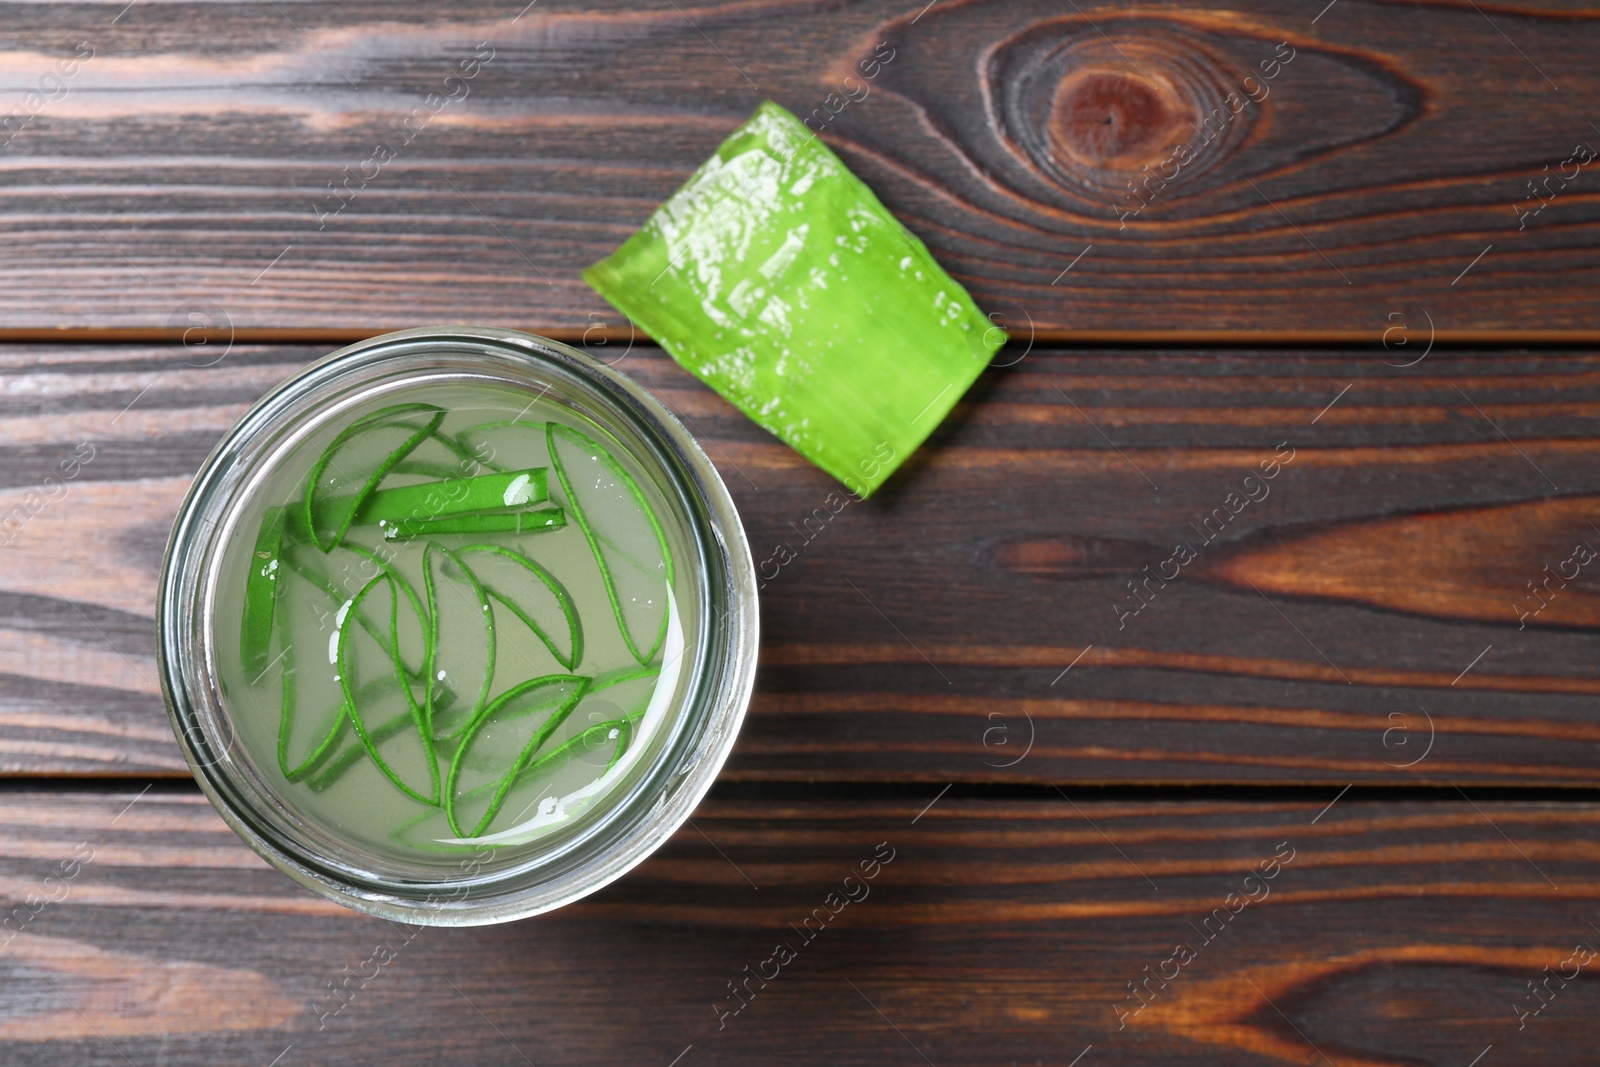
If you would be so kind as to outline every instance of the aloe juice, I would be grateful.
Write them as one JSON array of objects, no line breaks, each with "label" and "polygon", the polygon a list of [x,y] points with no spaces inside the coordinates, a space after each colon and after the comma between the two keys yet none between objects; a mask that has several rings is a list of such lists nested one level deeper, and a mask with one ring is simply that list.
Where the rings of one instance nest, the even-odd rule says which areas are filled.
[{"label": "aloe juice", "polygon": [[696,658],[699,566],[681,506],[659,488],[654,471],[606,430],[566,404],[506,385],[457,383],[390,391],[336,417],[275,458],[232,530],[212,598],[214,652],[224,702],[237,731],[235,758],[248,759],[296,816],[310,827],[390,860],[449,862],[489,845],[507,862],[538,849],[613,803],[643,772],[678,720]]}]

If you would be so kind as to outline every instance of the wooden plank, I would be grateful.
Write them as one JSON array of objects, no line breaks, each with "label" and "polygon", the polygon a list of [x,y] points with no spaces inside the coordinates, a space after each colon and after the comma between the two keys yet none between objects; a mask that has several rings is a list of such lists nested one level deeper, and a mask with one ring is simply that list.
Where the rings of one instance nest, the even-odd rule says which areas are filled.
[{"label": "wooden plank", "polygon": [[540,3],[297,5],[217,2],[9,4],[0,79],[12,98],[0,113],[0,328],[187,328],[197,321],[260,329],[368,330],[438,321],[496,321],[573,334],[620,319],[578,277],[629,233],[766,97],[807,117],[988,309],[1020,337],[1240,333],[1380,337],[1401,313],[1453,337],[1594,335],[1600,200],[1586,159],[1600,138],[1582,104],[1600,90],[1600,19],[1581,3],[1342,3],[1319,13],[1298,2],[1117,5],[1026,0],[1004,4],[740,0],[690,7]]},{"label": "wooden plank", "polygon": [[[1596,566],[1572,562],[1577,543],[1598,546],[1600,358],[1591,353],[1497,355],[1440,351],[1408,370],[1384,366],[1393,353],[1029,352],[1014,366],[989,372],[930,443],[873,500],[857,503],[654,350],[635,346],[618,363],[685,418],[731,485],[764,578],[762,671],[752,712],[726,773],[730,778],[1148,783],[1227,781],[1597,785]],[[183,348],[11,346],[0,354],[0,514],[26,504],[44,476],[91,445],[93,457],[0,548],[0,767],[8,774],[183,775],[156,686],[152,606],[161,552],[183,488],[218,436],[261,393],[321,350],[237,345],[213,366]],[[1169,564],[1180,541],[1197,557]],[[1287,459],[1268,480],[1259,464]]]},{"label": "wooden plank", "polygon": [[[1596,982],[1551,978],[1579,945],[1596,946],[1600,809],[1591,804],[1373,802],[1353,799],[1258,802],[992,801],[946,796],[924,811],[927,800],[714,799],[652,860],[605,891],[550,916],[483,930],[420,929],[368,919],[313,898],[251,855],[196,794],[116,792],[3,793],[0,886],[15,919],[0,939],[0,1044],[7,1064],[212,1063],[553,1063],[920,1063],[1070,1062],[1092,1045],[1082,1064],[1466,1064],[1492,1044],[1494,1063],[1557,1062],[1557,1051],[1586,1047],[1600,995]],[[1170,963],[1181,943],[1195,957]],[[795,957],[779,967],[776,944]]]}]

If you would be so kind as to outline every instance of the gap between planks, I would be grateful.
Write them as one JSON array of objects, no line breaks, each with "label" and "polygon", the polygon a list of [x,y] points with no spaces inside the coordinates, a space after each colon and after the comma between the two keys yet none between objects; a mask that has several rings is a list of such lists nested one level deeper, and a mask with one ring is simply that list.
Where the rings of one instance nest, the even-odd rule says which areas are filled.
[{"label": "gap between planks", "polygon": [[[830,780],[737,779],[717,781],[705,798],[709,801],[773,800],[786,802],[921,801],[938,792],[940,800],[1017,801],[1059,801],[1064,787],[1077,799],[1087,801],[1169,803],[1323,803],[1337,796],[1339,803],[1462,802],[1462,791],[1452,784],[1374,785],[1211,783],[1198,785],[1164,784],[1103,785],[1070,782],[1053,784],[980,782],[947,782],[942,793],[937,780]],[[82,776],[58,774],[32,776],[17,774],[0,775],[0,794],[56,792],[120,795],[139,782],[158,795],[183,796],[202,794],[192,778],[178,775]],[[1600,787],[1468,785],[1470,800],[1493,804],[1600,804]]]},{"label": "gap between planks", "polygon": [[[1283,331],[1263,330],[1039,330],[1026,334],[1012,332],[1009,343],[1063,346],[1158,347],[1221,347],[1344,348],[1382,343],[1372,330]],[[332,328],[256,327],[225,329],[111,328],[96,327],[0,328],[0,344],[67,344],[180,343],[201,333],[207,341],[231,341],[237,344],[348,344],[412,326]],[[1572,347],[1600,345],[1600,329],[1567,330],[1438,330],[1432,338],[1436,347]],[[653,340],[641,331],[622,326],[557,327],[520,324],[507,327],[572,344],[623,341],[654,345]]]}]

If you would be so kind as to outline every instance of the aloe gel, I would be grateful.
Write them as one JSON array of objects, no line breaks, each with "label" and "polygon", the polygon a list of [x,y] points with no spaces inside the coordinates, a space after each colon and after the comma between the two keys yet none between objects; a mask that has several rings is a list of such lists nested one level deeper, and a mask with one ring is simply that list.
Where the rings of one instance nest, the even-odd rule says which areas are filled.
[{"label": "aloe gel", "polygon": [[696,557],[683,515],[660,489],[650,465],[573,407],[496,384],[456,384],[394,391],[324,423],[280,457],[255,490],[219,568],[214,604],[221,684],[242,752],[304,821],[376,854],[406,861],[491,849],[508,862],[554,833],[574,830],[626,790],[677,722],[699,631]]}]

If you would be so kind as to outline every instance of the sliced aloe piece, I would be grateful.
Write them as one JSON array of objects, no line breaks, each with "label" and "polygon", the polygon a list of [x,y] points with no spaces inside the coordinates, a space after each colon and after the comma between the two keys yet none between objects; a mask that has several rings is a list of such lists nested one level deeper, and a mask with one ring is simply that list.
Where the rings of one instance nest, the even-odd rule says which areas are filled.
[{"label": "sliced aloe piece", "polygon": [[[288,570],[323,593],[334,605],[333,610],[324,610],[316,615],[319,632],[332,635],[333,612],[346,601],[350,600],[375,577],[385,574],[392,579],[412,609],[410,613],[401,613],[399,630],[401,663],[410,677],[419,680],[426,665],[425,646],[427,631],[416,621],[425,617],[424,605],[414,586],[403,574],[382,558],[362,546],[347,542],[324,554],[308,544],[288,542],[281,557]],[[364,615],[359,622],[387,653],[390,649],[388,630]]]},{"label": "sliced aloe piece", "polygon": [[[498,814],[492,822],[513,826],[526,822],[536,813],[546,816],[553,814],[552,803],[560,801],[553,793],[553,778],[563,767],[575,762],[582,762],[601,772],[608,771],[623,754],[631,740],[637,719],[617,719],[594,724],[559,744],[549,747],[524,767],[500,802]],[[464,794],[458,803],[464,809],[476,810],[475,805],[488,803],[503,783],[492,779]],[[564,813],[570,817],[587,805],[587,801],[581,798]]]},{"label": "sliced aloe piece", "polygon": [[245,606],[241,629],[241,662],[248,678],[258,679],[267,669],[274,629],[273,625],[281,565],[279,557],[282,549],[286,509],[278,506],[267,509],[258,532],[255,547],[250,559],[245,591]]},{"label": "sliced aloe piece", "polygon": [[652,662],[667,632],[667,588],[674,579],[672,559],[660,524],[634,480],[600,444],[573,428],[551,422],[547,426],[547,444],[551,466],[555,469],[568,507],[589,544],[601,574],[615,616],[628,649],[642,665]]},{"label": "sliced aloe piece", "polygon": [[463,450],[486,466],[501,471],[548,465],[548,455],[545,422],[506,420],[481,424],[461,431],[457,436],[457,442]]},{"label": "sliced aloe piece", "polygon": [[[303,506],[304,526],[317,546],[328,553],[342,541],[360,507],[385,476],[420,444],[434,433],[445,415],[443,410],[427,404],[402,404],[388,407],[354,422],[340,433],[320,456],[308,476]],[[353,463],[347,454],[354,447],[386,456],[376,467]]]},{"label": "sliced aloe piece", "polygon": [[[458,837],[478,836],[499,812],[505,794],[531,758],[576,707],[590,680],[576,675],[552,675],[525,681],[497,698],[472,725],[450,765],[445,788],[446,814]],[[478,790],[490,782],[497,786],[486,794]]]},{"label": "sliced aloe piece", "polygon": [[[608,770],[626,749],[632,738],[632,728],[643,716],[655,691],[659,676],[655,669],[629,669],[607,673],[593,679],[565,725],[571,735],[562,742],[561,748],[573,747],[568,756],[601,771]],[[519,785],[554,768],[545,764],[546,755],[540,755],[519,774]],[[552,749],[550,755],[560,750]]]},{"label": "sliced aloe piece", "polygon": [[518,776],[501,801],[499,813],[491,824],[511,828],[538,817],[544,824],[568,820],[578,816],[596,802],[596,795],[591,789],[581,789],[561,795],[554,782],[563,767],[574,762],[589,764],[588,775],[597,776],[607,773],[626,751],[635,731],[637,720],[620,719],[595,724],[537,757]]},{"label": "sliced aloe piece", "polygon": [[558,507],[543,507],[505,512],[449,516],[432,519],[407,519],[385,528],[386,536],[398,539],[413,539],[417,537],[452,534],[527,533],[558,529],[566,525],[564,510]]},{"label": "sliced aloe piece", "polygon": [[[492,702],[493,711],[486,713],[485,719],[493,714],[499,721],[500,740],[473,729],[464,738],[451,764],[460,766],[460,773],[476,772],[483,781],[497,781],[507,772],[518,752],[516,746],[508,749],[502,743],[508,729],[514,732],[522,728],[508,726],[512,721],[530,718],[544,722],[560,712],[561,718],[553,724],[551,733],[546,735],[547,742],[553,739],[555,729],[569,723],[573,706],[571,699],[576,678],[588,683],[582,676],[557,674],[543,676],[530,682],[520,683]],[[504,698],[512,693],[520,693],[515,699],[505,703]]]},{"label": "sliced aloe piece", "polygon": [[[634,726],[645,714],[659,682],[659,673],[655,668],[613,671],[595,678],[572,717],[585,731],[578,736],[587,738],[581,758],[587,764],[609,770],[626,750],[632,739]],[[616,736],[608,732],[613,728],[617,730]],[[609,729],[597,733],[602,725]]]},{"label": "sliced aloe piece", "polygon": [[[355,510],[352,525],[379,525],[386,529],[403,521],[421,523],[446,517],[484,512],[505,513],[528,509],[547,500],[547,468],[541,467],[468,477],[446,473],[441,479],[371,491]],[[338,497],[325,500],[322,505],[329,513],[340,512],[351,504],[352,497]],[[304,537],[305,527],[297,520],[294,531]]]},{"label": "sliced aloe piece", "polygon": [[430,627],[430,655],[426,671],[427,692],[426,715],[433,738],[455,738],[468,728],[486,708],[495,665],[496,634],[490,601],[482,585],[456,552],[430,541],[424,551],[426,609]]},{"label": "sliced aloe piece", "polygon": [[[440,788],[438,765],[422,706],[402,670],[398,658],[385,649],[349,617],[364,614],[389,630],[391,649],[399,642],[397,631],[403,598],[388,575],[381,575],[366,585],[342,611],[336,646],[340,683],[351,722],[366,750],[382,773],[399,789],[425,804],[439,804]],[[410,714],[415,730],[401,731],[386,741],[377,737],[374,729],[401,714]]]},{"label": "sliced aloe piece", "polygon": [[[340,719],[331,744],[320,758],[306,768],[303,781],[314,792],[320,793],[326,791],[356,765],[371,760],[368,751],[351,723],[350,717],[346,715]],[[408,706],[389,720],[374,726],[367,724],[367,735],[372,744],[381,747],[398,733],[415,730],[415,720]],[[366,703],[389,686],[387,682],[379,682],[357,693],[357,700]]]},{"label": "sliced aloe piece", "polygon": [[496,603],[495,611],[506,610],[528,627],[563,667],[571,672],[583,657],[583,630],[576,606],[567,588],[546,568],[512,549],[496,545],[472,545],[458,550],[461,557],[468,562],[482,586]]},{"label": "sliced aloe piece", "polygon": [[[502,802],[503,822],[520,823],[519,813],[530,811],[551,799],[554,775],[567,765],[579,762],[587,767],[590,778],[608,773],[628,750],[655,691],[659,675],[656,669],[635,667],[608,672],[593,679],[578,704],[546,749],[540,751],[519,773]],[[566,814],[576,814],[576,807]]]},{"label": "sliced aloe piece", "polygon": [[547,500],[547,467],[538,467],[514,471],[450,479],[391,489],[380,489],[369,496],[356,515],[356,522],[372,523],[384,520],[417,519],[424,520],[443,516],[531,507]]},{"label": "sliced aloe piece", "polygon": [[[277,753],[280,772],[291,782],[303,776],[329,752],[344,717],[344,694],[338,676],[336,661],[337,618],[343,604],[329,589],[301,577],[291,568],[282,568],[282,584],[275,613],[280,637],[283,674]],[[308,640],[293,641],[291,635],[315,635]]]}]

